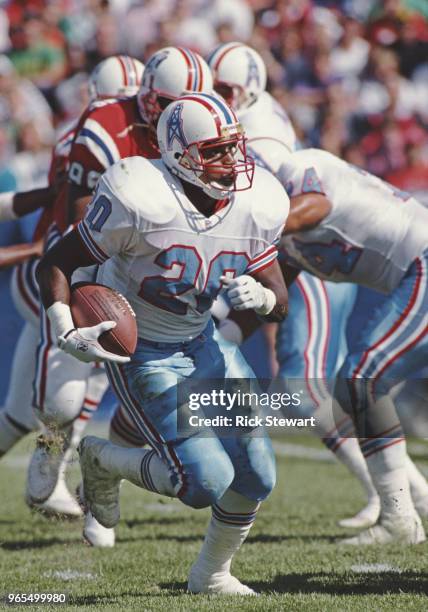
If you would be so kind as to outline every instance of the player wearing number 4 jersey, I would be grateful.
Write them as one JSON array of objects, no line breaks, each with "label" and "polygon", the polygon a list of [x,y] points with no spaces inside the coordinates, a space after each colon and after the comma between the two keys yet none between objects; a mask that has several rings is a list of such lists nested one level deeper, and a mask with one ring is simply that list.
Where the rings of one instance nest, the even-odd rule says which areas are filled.
[{"label": "player wearing number 4 jersey", "polygon": [[[317,405],[316,416],[317,426],[314,431],[335,455],[360,481],[368,496],[368,503],[356,516],[342,520],[341,524],[365,527],[376,522],[379,512],[379,501],[357,441],[350,432],[352,425],[351,418],[344,415],[339,429],[332,426],[330,417],[325,424],[320,416],[326,403],[331,404],[327,381],[333,380],[341,361],[345,339],[345,325],[355,299],[357,287],[346,283],[338,284],[327,282],[303,272],[289,290],[289,303],[290,317],[281,325],[278,336],[272,325],[265,329],[272,353],[276,352],[279,366],[279,374],[288,392],[292,393],[291,385],[295,384],[300,391],[303,380],[309,399],[310,409]],[[225,98],[235,111],[245,130],[251,155],[258,164],[274,173],[287,150],[292,151],[296,149],[296,135],[287,114],[274,98],[266,91],[267,73],[262,57],[252,48],[239,42],[230,42],[219,45],[207,60],[212,70],[215,90]],[[213,305],[213,315],[220,320],[219,329],[226,338],[239,341],[240,333],[229,319],[222,321],[227,315],[228,309],[221,298]],[[126,421],[118,410],[115,416],[118,428],[126,429]],[[305,406],[301,405],[298,412],[305,411]]]},{"label": "player wearing number 4 jersey", "polygon": [[291,210],[281,244],[288,262],[317,276],[337,282],[354,282],[389,295],[385,303],[373,312],[358,343],[347,356],[339,372],[335,393],[337,400],[345,411],[352,412],[360,439],[360,445],[381,500],[381,514],[378,524],[345,542],[352,544],[366,544],[399,541],[417,543],[425,539],[424,531],[411,499],[406,468],[405,440],[388,391],[390,387],[426,366],[428,351],[428,211],[414,199],[371,175],[323,151],[309,150],[295,153],[284,160],[278,174],[291,198]]},{"label": "player wearing number 4 jersey", "polygon": [[[231,559],[248,534],[261,501],[267,497],[275,482],[274,458],[270,441],[262,432],[246,432],[236,438],[202,437],[198,430],[190,438],[179,438],[177,427],[177,384],[189,378],[254,377],[236,346],[221,339],[213,329],[209,309],[218,292],[226,290],[235,309],[253,309],[268,320],[279,321],[285,317],[287,293],[276,258],[276,244],[288,212],[288,197],[278,181],[267,170],[256,168],[246,153],[242,130],[234,114],[219,97],[196,93],[173,102],[161,115],[157,131],[163,161],[133,157],[115,164],[103,176],[82,223],[46,255],[39,268],[38,276],[45,307],[62,349],[84,359],[93,348],[93,328],[89,344],[86,330],[75,330],[68,303],[70,275],[76,266],[101,263],[100,279],[123,293],[136,311],[139,337],[136,353],[130,360],[105,354],[111,383],[141,433],[146,436],[153,450],[121,448],[95,437],[85,438],[79,448],[86,498],[93,515],[108,528],[119,520],[119,484],[122,477],[146,489],[174,497],[195,508],[213,507],[213,514],[200,555],[190,572],[189,591],[246,595],[255,593],[230,574]],[[273,205],[267,209],[264,204],[267,198]],[[82,344],[87,351],[79,356]]]}]

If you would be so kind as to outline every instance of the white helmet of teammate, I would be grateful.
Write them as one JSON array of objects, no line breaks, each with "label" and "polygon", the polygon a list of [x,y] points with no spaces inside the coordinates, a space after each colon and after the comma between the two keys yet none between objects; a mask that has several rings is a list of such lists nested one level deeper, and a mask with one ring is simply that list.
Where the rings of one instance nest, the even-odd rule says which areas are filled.
[{"label": "white helmet of teammate", "polygon": [[220,199],[227,197],[232,191],[240,191],[250,188],[253,180],[254,168],[254,161],[247,156],[243,129],[233,110],[228,107],[220,96],[202,93],[184,96],[169,105],[160,117],[157,128],[157,136],[163,161],[172,172],[185,181],[196,185],[213,198]]},{"label": "white helmet of teammate", "polygon": [[163,109],[172,101],[190,92],[202,92],[213,93],[213,82],[211,72],[206,62],[199,54],[182,47],[167,47],[158,51],[151,56],[146,65],[140,90],[137,97],[141,115],[150,125],[155,126]]},{"label": "white helmet of teammate", "polygon": [[89,78],[89,93],[91,101],[99,100],[104,98],[125,97],[130,97],[137,94],[141,84],[144,67],[143,63],[136,59],[125,55],[114,55],[100,62],[93,70]]},{"label": "white helmet of teammate", "polygon": [[253,48],[238,42],[232,42],[219,45],[207,59],[213,75],[215,89],[228,103],[236,111],[245,109],[253,103],[266,88],[267,74],[264,62],[260,55]]}]

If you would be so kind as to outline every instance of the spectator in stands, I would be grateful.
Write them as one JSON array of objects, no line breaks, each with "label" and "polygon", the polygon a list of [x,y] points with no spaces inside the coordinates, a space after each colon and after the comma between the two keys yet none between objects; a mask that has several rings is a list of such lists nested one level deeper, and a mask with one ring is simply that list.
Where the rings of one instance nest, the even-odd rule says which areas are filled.
[{"label": "spectator in stands", "polygon": [[65,55],[63,45],[60,41],[59,31],[56,32],[57,36],[53,36],[52,29],[48,27],[39,14],[28,14],[22,23],[11,26],[10,33],[12,48],[10,52],[10,58],[20,76],[28,78],[44,92],[49,92],[60,82],[66,72]]}]

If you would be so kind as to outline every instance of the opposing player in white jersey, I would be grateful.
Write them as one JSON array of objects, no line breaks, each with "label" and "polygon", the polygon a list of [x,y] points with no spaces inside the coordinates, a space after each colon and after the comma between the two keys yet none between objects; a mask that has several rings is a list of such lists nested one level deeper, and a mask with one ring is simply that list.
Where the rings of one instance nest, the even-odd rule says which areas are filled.
[{"label": "opposing player in white jersey", "polygon": [[[99,522],[111,528],[119,519],[119,483],[123,477],[146,489],[172,496],[195,508],[213,506],[213,514],[200,555],[190,571],[189,590],[195,592],[234,594],[254,594],[230,574],[231,560],[248,533],[261,501],[267,497],[275,482],[274,456],[268,436],[252,430],[230,438],[204,437],[202,431],[180,438],[177,416],[177,385],[196,378],[254,377],[235,345],[223,341],[214,331],[209,309],[220,289],[226,288],[234,307],[242,310],[253,309],[270,321],[281,321],[286,313],[287,293],[276,258],[276,244],[290,205],[281,184],[268,172],[257,167],[246,154],[242,129],[235,115],[219,97],[196,93],[175,101],[162,113],[157,130],[162,160],[147,160],[138,156],[120,161],[104,173],[84,220],[46,255],[37,271],[43,301],[61,348],[80,359],[106,360],[111,383],[154,450],[125,449],[94,437],[85,437],[79,448],[86,500]],[[136,351],[129,363],[114,363],[128,360],[106,353],[97,342],[100,332],[112,326],[107,322],[91,328],[75,329],[69,306],[69,280],[75,267],[96,263],[101,263],[100,279],[123,292],[136,312],[139,338]],[[273,205],[268,210],[264,204],[268,196]]]},{"label": "opposing player in white jersey", "polygon": [[[8,394],[4,407],[0,413],[0,456],[6,454],[14,444],[29,432],[40,427],[31,407],[32,381],[35,365],[36,350],[40,335],[39,313],[40,300],[34,274],[38,263],[39,242],[45,242],[44,249],[48,249],[67,227],[67,215],[64,200],[66,189],[65,177],[68,157],[74,136],[75,125],[71,125],[59,139],[54,149],[49,177],[49,187],[30,192],[4,195],[0,215],[1,219],[21,217],[40,208],[44,209],[35,232],[34,243],[29,245],[16,245],[2,249],[2,264],[17,265],[12,280],[12,293],[16,307],[25,322],[14,356]],[[89,96],[92,103],[108,97],[135,95],[139,88],[144,67],[142,63],[127,56],[113,56],[101,62],[89,77]],[[53,491],[45,502],[38,504],[26,497],[29,504],[48,513],[81,516],[81,508],[67,490],[63,474],[67,461],[66,456],[59,467],[59,478]],[[97,407],[108,385],[105,375],[101,368],[93,368],[85,385],[84,401],[74,428],[77,440],[86,423]],[[79,386],[79,372],[72,368],[67,372],[75,384]],[[74,394],[74,389],[70,387],[70,393]]]},{"label": "opposing player in white jersey", "polygon": [[381,510],[379,523],[346,542],[350,544],[367,544],[397,541],[417,543],[425,539],[423,528],[412,502],[406,466],[407,461],[405,439],[389,393],[393,385],[426,366],[428,351],[428,284],[427,280],[428,238],[428,211],[414,199],[377,178],[323,151],[311,149],[294,153],[284,162],[278,174],[291,198],[291,210],[282,244],[288,262],[306,270],[319,277],[338,282],[351,282],[371,288],[389,296],[383,306],[370,314],[364,332],[348,354],[338,374],[335,394],[336,400],[344,410],[352,413],[361,448],[367,462],[373,482],[380,496]]},{"label": "opposing player in white jersey", "polygon": [[[294,380],[298,386],[305,380],[311,395],[311,404],[322,405],[328,396],[326,381],[333,379],[339,367],[345,341],[345,326],[356,296],[356,286],[342,284],[338,286],[302,272],[297,281],[289,289],[290,316],[280,329],[279,336],[271,342],[273,351],[275,344],[281,379]],[[230,104],[244,127],[252,155],[257,163],[275,173],[284,156],[296,149],[297,138],[287,113],[273,97],[266,91],[267,73],[263,59],[254,49],[239,42],[220,44],[207,59],[213,74],[214,87]],[[317,432],[323,442],[335,455],[360,481],[368,497],[368,504],[354,517],[340,521],[345,526],[363,527],[376,521],[379,513],[379,500],[357,442],[349,433],[352,428],[352,420],[344,414],[339,428],[323,427],[319,417]],[[227,318],[220,326],[224,335],[237,341],[241,340],[240,333]],[[227,309],[220,301],[215,304],[214,315],[227,316]]]}]

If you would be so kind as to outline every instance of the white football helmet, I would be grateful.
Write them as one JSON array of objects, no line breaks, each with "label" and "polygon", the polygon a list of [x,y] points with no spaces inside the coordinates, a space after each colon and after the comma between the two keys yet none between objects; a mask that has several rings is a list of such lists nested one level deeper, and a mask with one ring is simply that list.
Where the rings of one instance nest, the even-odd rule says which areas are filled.
[{"label": "white football helmet", "polygon": [[102,61],[95,67],[90,76],[88,85],[91,102],[105,98],[122,97],[129,97],[137,94],[141,84],[144,67],[143,63],[136,59],[125,55],[116,55],[108,58]]},{"label": "white football helmet", "polygon": [[213,82],[211,72],[206,62],[199,54],[182,47],[167,47],[158,51],[151,56],[146,65],[140,90],[137,97],[141,115],[150,125],[155,126],[163,109],[172,101],[190,92],[202,92],[213,93]]},{"label": "white football helmet", "polygon": [[158,143],[164,163],[178,177],[199,187],[206,193],[216,199],[223,199],[235,191],[241,191],[251,187],[254,173],[254,161],[247,156],[243,129],[233,110],[229,108],[219,95],[202,93],[184,96],[169,105],[160,117],[157,128]]},{"label": "white football helmet", "polygon": [[260,55],[253,48],[238,42],[232,42],[220,45],[213,51],[207,60],[213,75],[215,89],[228,103],[235,110],[243,110],[252,104],[266,88],[267,74],[264,62]]}]

